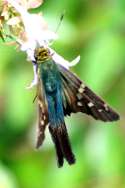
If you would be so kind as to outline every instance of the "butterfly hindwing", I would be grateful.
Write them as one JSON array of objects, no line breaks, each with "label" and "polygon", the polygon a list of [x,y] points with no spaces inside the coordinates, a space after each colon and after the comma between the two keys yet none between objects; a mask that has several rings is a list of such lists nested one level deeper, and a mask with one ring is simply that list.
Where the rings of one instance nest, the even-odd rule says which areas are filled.
[{"label": "butterfly hindwing", "polygon": [[39,79],[38,87],[38,91],[37,89],[38,94],[37,98],[38,104],[38,132],[37,141],[36,148],[39,148],[42,144],[44,140],[45,136],[45,129],[48,123],[48,111],[47,107],[46,98],[44,95],[42,84],[40,80]]},{"label": "butterfly hindwing", "polygon": [[58,65],[60,73],[62,78],[63,88],[63,102],[64,114],[66,115],[70,115],[71,113],[82,112],[92,116],[93,117],[98,120],[107,121],[115,121],[119,119],[119,115],[110,107],[99,97],[90,89],[74,74],[65,68],[60,65]]}]

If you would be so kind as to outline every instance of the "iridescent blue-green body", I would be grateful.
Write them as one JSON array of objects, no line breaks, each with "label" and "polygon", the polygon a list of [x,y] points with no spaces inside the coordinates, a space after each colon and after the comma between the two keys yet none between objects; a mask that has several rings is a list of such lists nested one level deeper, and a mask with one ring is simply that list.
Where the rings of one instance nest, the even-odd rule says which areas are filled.
[{"label": "iridescent blue-green body", "polygon": [[54,126],[56,127],[63,123],[64,121],[63,104],[62,99],[62,88],[61,77],[57,66],[51,59],[46,61],[40,65],[40,76],[42,80],[45,91],[48,104],[49,122],[51,123],[54,128]]},{"label": "iridescent blue-green body", "polygon": [[85,113],[89,115],[98,120],[107,121],[115,121],[119,119],[119,115],[110,107],[99,97],[81,81],[78,77],[68,70],[62,66],[54,62],[52,58],[52,54],[50,54],[49,50],[43,47],[40,47],[35,50],[35,63],[37,64],[38,68],[39,81],[38,84],[38,95],[39,117],[39,130],[38,134],[37,147],[39,147],[43,142],[45,129],[48,124],[49,130],[55,145],[58,161],[58,165],[60,168],[63,164],[64,157],[70,165],[71,164],[75,163],[75,158],[71,148],[66,127],[65,125],[64,116],[79,112]]}]

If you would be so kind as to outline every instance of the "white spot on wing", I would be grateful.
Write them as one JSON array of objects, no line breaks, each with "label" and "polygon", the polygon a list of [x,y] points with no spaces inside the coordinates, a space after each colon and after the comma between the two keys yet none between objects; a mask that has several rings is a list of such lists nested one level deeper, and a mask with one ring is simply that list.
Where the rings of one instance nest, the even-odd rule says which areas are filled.
[{"label": "white spot on wing", "polygon": [[90,108],[94,106],[95,105],[91,102],[89,102],[88,105]]},{"label": "white spot on wing", "polygon": [[42,119],[41,121],[41,125],[43,126],[44,125],[44,121]]},{"label": "white spot on wing", "polygon": [[46,120],[46,116],[44,114],[43,119]]},{"label": "white spot on wing", "polygon": [[83,88],[85,88],[85,85],[82,83],[80,87]]},{"label": "white spot on wing", "polygon": [[102,109],[98,109],[98,112],[102,112],[103,110]]},{"label": "white spot on wing", "polygon": [[38,103],[41,109],[43,108],[43,105],[39,99],[38,102]]},{"label": "white spot on wing", "polygon": [[78,88],[79,93],[83,93],[85,88],[85,85],[82,83],[79,88],[79,90]]},{"label": "white spot on wing", "polygon": [[79,106],[83,106],[81,102],[77,102],[78,107]]},{"label": "white spot on wing", "polygon": [[104,104],[104,107],[107,112],[109,110],[107,104]]}]

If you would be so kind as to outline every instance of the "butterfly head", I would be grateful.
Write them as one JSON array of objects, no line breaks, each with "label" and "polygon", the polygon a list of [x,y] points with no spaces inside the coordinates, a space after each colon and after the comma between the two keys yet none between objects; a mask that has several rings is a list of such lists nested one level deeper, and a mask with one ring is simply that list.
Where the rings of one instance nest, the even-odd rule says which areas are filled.
[{"label": "butterfly head", "polygon": [[36,60],[38,64],[46,61],[50,59],[51,57],[49,49],[48,49],[44,47],[38,47],[37,49],[36,47],[34,54],[35,60]]}]

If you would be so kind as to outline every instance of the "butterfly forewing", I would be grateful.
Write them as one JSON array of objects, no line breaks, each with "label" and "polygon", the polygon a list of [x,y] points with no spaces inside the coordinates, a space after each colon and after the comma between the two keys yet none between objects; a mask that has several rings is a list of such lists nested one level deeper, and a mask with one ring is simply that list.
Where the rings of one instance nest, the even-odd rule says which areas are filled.
[{"label": "butterfly forewing", "polygon": [[66,115],[70,115],[73,111],[74,113],[78,112],[82,112],[92,116],[96,119],[104,121],[115,121],[119,119],[119,115],[110,107],[99,97],[90,89],[74,74],[65,68],[60,65],[58,65],[62,79],[63,87],[63,102],[64,114]]}]

